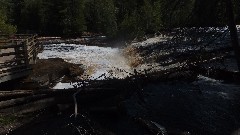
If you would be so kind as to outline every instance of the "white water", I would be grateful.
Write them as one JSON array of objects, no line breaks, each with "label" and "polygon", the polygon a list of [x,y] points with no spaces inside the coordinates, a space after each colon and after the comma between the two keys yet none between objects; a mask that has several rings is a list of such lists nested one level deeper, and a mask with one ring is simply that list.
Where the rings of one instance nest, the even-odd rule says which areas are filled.
[{"label": "white water", "polygon": [[[67,62],[77,64],[83,64],[85,68],[85,72],[84,75],[80,76],[80,78],[85,79],[90,79],[94,80],[95,79],[100,80],[105,78],[106,77],[113,78],[113,77],[120,78],[124,78],[128,76],[127,72],[132,73],[131,72],[131,68],[128,65],[126,59],[122,56],[121,49],[108,47],[88,46],[83,45],[67,44],[51,44],[53,45],[48,45],[44,46],[44,50],[43,52],[38,54],[39,59],[57,58],[61,58],[65,60]],[[68,84],[60,83],[53,88],[72,88],[72,85]],[[126,72],[122,72],[119,70],[122,70],[127,71]],[[102,75],[105,74],[105,77],[104,76],[97,78]]]}]

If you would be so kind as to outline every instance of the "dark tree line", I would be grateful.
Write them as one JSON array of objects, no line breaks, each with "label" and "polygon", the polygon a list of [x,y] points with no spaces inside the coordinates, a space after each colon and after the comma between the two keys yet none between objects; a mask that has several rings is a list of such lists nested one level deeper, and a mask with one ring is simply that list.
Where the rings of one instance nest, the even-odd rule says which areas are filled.
[{"label": "dark tree line", "polygon": [[[86,31],[101,33],[105,34],[111,37],[119,37],[130,38],[150,33],[154,33],[161,30],[175,27],[208,26],[221,26],[227,24],[226,9],[226,5],[224,0],[147,0],[70,0],[0,0],[0,33],[14,33],[17,29],[19,33],[39,33],[45,35],[79,35]],[[236,18],[236,22],[240,24],[240,4],[239,0],[233,0],[234,17]]]}]

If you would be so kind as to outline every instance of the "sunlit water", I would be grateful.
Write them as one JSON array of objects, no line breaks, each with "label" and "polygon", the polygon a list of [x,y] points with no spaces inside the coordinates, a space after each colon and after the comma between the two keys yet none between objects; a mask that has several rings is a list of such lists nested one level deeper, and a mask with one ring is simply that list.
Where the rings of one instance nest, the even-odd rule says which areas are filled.
[{"label": "sunlit water", "polygon": [[[68,44],[53,44],[51,45],[45,45],[44,47],[44,51],[37,56],[41,59],[56,58],[61,58],[65,60],[67,62],[77,64],[82,64],[85,70],[85,71],[84,75],[80,76],[83,79],[90,79],[95,80],[93,79],[100,80],[106,78],[114,78],[112,77],[120,78],[124,78],[128,76],[131,71],[130,65],[129,67],[126,60],[122,55],[121,50],[122,49],[116,48],[107,47],[89,46],[82,45]],[[64,83],[60,83],[54,88],[72,88],[73,86],[69,84]]]}]

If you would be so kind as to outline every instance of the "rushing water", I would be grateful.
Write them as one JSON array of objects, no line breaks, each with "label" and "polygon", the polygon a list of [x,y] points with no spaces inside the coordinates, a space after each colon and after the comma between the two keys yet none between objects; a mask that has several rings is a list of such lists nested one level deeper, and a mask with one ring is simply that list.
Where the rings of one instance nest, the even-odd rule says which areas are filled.
[{"label": "rushing water", "polygon": [[[117,134],[131,135],[132,134],[144,134],[141,128],[137,127],[129,118],[145,118],[164,127],[169,131],[173,130],[180,131],[187,131],[184,133],[190,133],[194,135],[229,135],[240,129],[240,101],[239,103],[240,95],[240,86],[236,84],[227,84],[220,80],[213,79],[199,75],[195,82],[160,82],[156,84],[145,84],[143,88],[145,102],[142,102],[136,94],[127,99],[122,103],[125,109],[125,113],[127,117],[121,115],[112,119],[107,114],[97,122],[102,124],[107,128]],[[97,78],[104,73],[108,77],[115,77],[122,78],[126,77],[131,70],[130,66],[128,66],[127,60],[121,55],[121,49],[116,48],[104,47],[60,44],[59,45],[53,44],[51,45],[46,45],[43,52],[37,56],[41,59],[56,58],[62,58],[67,62],[84,65],[89,79],[105,79],[103,78]],[[59,82],[54,88],[68,88],[73,87],[70,85]],[[48,129],[43,129],[47,132],[48,132]],[[121,72],[124,69],[126,72]]]},{"label": "rushing water", "polygon": [[[44,51],[37,56],[41,59],[56,58],[61,58],[70,63],[78,64],[82,64],[83,65],[85,69],[85,73],[81,77],[84,79],[99,79],[97,80],[103,79],[107,77],[125,78],[131,70],[130,66],[128,66],[127,60],[122,56],[121,49],[117,48],[106,47],[90,46],[71,44],[52,44],[50,45],[45,45],[44,47]],[[62,83],[61,82],[54,87],[57,88],[69,88],[73,87],[70,84]],[[104,74],[105,75],[99,78],[99,76],[103,75]],[[122,72],[123,70],[127,72]]]}]

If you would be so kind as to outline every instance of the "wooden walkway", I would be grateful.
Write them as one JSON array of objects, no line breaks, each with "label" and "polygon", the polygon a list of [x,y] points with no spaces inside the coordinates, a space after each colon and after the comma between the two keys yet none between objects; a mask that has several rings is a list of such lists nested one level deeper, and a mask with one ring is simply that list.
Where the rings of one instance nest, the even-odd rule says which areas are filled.
[{"label": "wooden walkway", "polygon": [[37,54],[40,50],[38,45],[37,42],[37,35],[22,35],[18,34],[18,35],[11,36],[11,37],[7,35],[0,35],[0,83],[19,78],[23,77],[28,75],[31,69],[30,64],[35,64],[37,56]]}]

